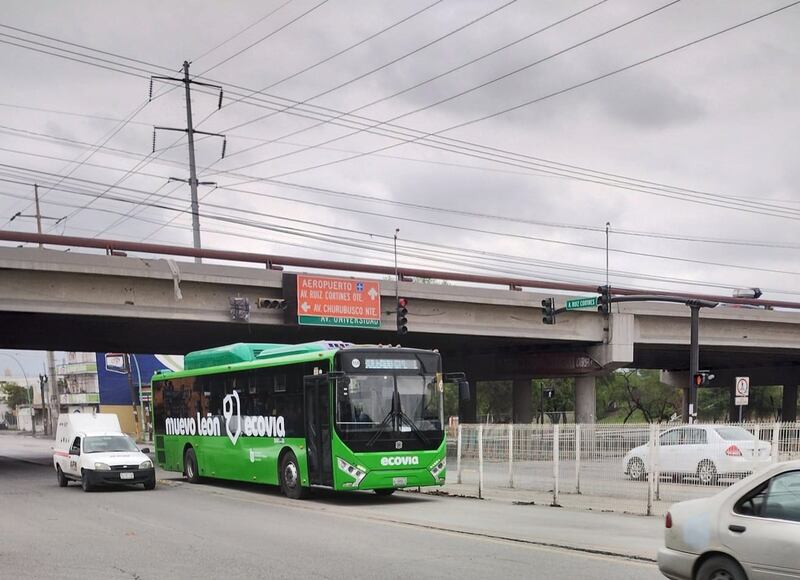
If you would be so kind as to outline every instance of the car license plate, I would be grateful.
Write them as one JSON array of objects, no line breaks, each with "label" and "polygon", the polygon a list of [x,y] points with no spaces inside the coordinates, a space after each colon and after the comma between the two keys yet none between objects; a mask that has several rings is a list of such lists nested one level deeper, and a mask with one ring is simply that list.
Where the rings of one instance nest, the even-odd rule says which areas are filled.
[{"label": "car license plate", "polygon": [[395,487],[403,487],[407,485],[407,478],[405,477],[394,477],[392,481],[392,485]]},{"label": "car license plate", "polygon": [[121,473],[120,474],[120,479],[127,480],[134,479],[134,474],[131,472],[123,472]]}]

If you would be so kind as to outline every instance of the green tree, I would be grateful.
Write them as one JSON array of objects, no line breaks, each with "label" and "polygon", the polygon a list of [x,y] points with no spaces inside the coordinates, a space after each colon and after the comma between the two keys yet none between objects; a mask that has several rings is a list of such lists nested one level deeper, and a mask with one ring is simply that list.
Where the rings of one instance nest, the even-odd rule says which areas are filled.
[{"label": "green tree", "polygon": [[479,418],[485,418],[488,416],[492,422],[506,422],[511,420],[512,412],[512,381],[481,381],[477,386],[477,411]]},{"label": "green tree", "polygon": [[659,422],[669,420],[675,413],[679,413],[681,406],[681,398],[679,390],[666,384],[661,383],[658,371],[637,369],[621,369],[602,379],[599,390],[598,403],[602,402],[603,408],[598,404],[598,418],[604,418],[614,415],[622,416],[623,423],[640,415],[646,422]]},{"label": "green tree", "polygon": [[26,404],[32,399],[32,393],[29,389],[27,393],[25,388],[14,383],[6,382],[0,382],[0,392],[3,393],[6,403],[11,410],[15,410],[18,406]]}]

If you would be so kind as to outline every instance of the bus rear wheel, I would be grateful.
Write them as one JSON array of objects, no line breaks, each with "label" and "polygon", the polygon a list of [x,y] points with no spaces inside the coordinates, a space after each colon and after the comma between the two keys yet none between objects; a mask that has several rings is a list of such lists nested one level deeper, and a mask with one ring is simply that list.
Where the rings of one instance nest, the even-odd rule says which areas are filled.
[{"label": "bus rear wheel", "polygon": [[289,451],[282,458],[280,466],[279,476],[280,486],[283,493],[290,499],[303,499],[307,497],[309,492],[308,488],[302,486],[299,465],[293,452]]},{"label": "bus rear wheel", "polygon": [[188,481],[194,484],[199,483],[200,479],[196,455],[194,449],[190,447],[186,451],[184,455],[184,472]]}]

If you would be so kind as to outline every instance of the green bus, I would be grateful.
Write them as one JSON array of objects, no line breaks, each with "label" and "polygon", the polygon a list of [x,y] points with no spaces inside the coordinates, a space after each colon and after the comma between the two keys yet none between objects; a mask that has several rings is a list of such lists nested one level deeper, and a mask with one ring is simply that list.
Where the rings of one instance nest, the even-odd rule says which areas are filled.
[{"label": "green bus", "polygon": [[[240,343],[187,354],[184,371],[158,371],[151,382],[156,458],[162,469],[180,472],[193,484],[205,477],[279,485],[286,496],[295,499],[304,498],[316,486],[342,490],[371,490],[385,496],[402,487],[443,486],[446,474],[446,448],[443,413],[444,380],[440,354],[435,351],[395,347],[357,346],[348,343],[322,341],[296,345]],[[468,393],[470,389],[459,373],[459,391]]]}]

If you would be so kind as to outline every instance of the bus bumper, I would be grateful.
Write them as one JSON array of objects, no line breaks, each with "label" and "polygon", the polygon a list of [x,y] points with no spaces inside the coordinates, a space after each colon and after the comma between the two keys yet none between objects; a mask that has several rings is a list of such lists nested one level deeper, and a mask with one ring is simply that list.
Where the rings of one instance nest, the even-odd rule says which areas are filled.
[{"label": "bus bumper", "polygon": [[363,480],[357,488],[350,488],[346,487],[343,489],[358,489],[362,490],[413,487],[442,486],[445,481],[445,472],[440,473],[440,478],[434,478],[430,471],[423,469],[411,469],[409,470],[375,470],[367,473]]}]

